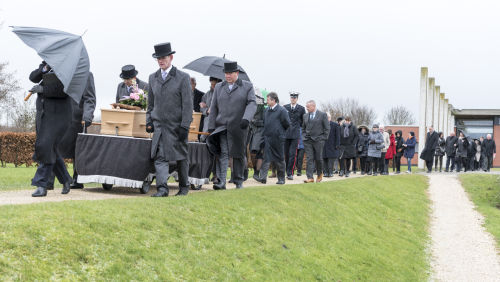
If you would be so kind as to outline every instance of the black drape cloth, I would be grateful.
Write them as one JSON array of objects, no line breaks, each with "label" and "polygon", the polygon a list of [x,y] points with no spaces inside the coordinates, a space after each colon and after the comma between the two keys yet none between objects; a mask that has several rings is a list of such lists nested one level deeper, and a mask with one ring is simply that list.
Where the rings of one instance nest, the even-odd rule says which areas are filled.
[{"label": "black drape cloth", "polygon": [[[154,166],[153,161],[150,157],[151,147],[151,139],[138,138],[106,135],[82,134],[78,134],[76,145],[76,169],[79,175],[99,175],[115,177],[137,181],[144,181],[149,174],[154,172]],[[207,147],[206,143],[188,142],[189,175],[190,181],[194,184],[201,184],[201,180],[208,179],[212,169],[213,159]],[[176,161],[170,163],[170,172],[174,172]]]}]

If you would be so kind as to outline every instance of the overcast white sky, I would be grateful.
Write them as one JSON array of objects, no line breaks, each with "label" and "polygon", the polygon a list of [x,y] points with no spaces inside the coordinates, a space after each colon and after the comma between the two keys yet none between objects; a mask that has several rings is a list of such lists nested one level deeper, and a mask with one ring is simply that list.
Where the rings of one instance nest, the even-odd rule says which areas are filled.
[{"label": "overcast white sky", "polygon": [[[173,64],[180,69],[191,61],[205,55],[223,56],[235,60],[246,70],[255,86],[276,91],[282,100],[288,101],[288,91],[293,90],[301,92],[299,103],[311,99],[321,102],[340,97],[354,97],[376,109],[378,120],[382,120],[384,112],[392,106],[401,104],[411,108],[418,118],[419,84],[420,67],[429,66],[429,72],[456,108],[498,108],[500,103],[500,1],[403,1],[399,0],[363,1],[224,1],[220,0],[176,1],[12,1],[0,0],[0,18],[5,22],[0,32],[0,61],[8,61],[24,89],[30,89],[29,74],[41,61],[37,54],[14,35],[8,25],[35,26],[58,29],[77,34],[88,30],[84,37],[95,79],[98,104],[96,115],[100,117],[99,108],[109,108],[115,97],[121,66],[134,63],[139,72],[138,77],[144,80],[159,67],[151,56],[154,44],[170,41],[175,52]],[[189,71],[198,81],[198,89],[208,91],[208,78]]]}]

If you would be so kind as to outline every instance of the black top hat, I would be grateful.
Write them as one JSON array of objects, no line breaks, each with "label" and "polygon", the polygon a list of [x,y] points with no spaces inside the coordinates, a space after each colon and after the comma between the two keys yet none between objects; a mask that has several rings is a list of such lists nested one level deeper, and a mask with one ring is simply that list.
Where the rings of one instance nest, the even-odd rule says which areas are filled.
[{"label": "black top hat", "polygon": [[151,55],[155,58],[158,58],[166,56],[168,56],[175,53],[176,52],[171,50],[171,45],[168,41],[167,43],[161,43],[154,46],[155,51],[156,52]]},{"label": "black top hat", "polygon": [[135,78],[138,73],[137,69],[136,71],[134,65],[126,65],[122,67],[122,71],[120,75],[119,74],[120,78],[125,79]]},{"label": "black top hat", "polygon": [[224,65],[224,70],[223,68],[224,73],[230,73],[234,72],[239,71],[239,69],[237,63],[238,62],[225,62]]}]

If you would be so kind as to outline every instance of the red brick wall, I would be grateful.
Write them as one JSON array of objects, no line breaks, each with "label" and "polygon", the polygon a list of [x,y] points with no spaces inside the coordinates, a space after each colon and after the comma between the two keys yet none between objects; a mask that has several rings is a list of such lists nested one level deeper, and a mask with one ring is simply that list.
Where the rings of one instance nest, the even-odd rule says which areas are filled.
[{"label": "red brick wall", "polygon": [[[419,127],[417,126],[385,126],[385,130],[390,129],[391,129],[394,135],[396,131],[400,130],[402,131],[404,140],[408,139],[409,132],[413,131],[418,142],[419,131]],[[415,154],[412,160],[412,165],[417,165],[418,161],[418,153],[415,153]],[[402,158],[401,160],[401,164],[407,164],[406,158]]]},{"label": "red brick wall", "polygon": [[[499,149],[498,144],[500,144],[500,125],[494,125],[493,134],[493,136],[492,137],[497,145],[497,153],[500,148]],[[493,161],[493,167],[500,167],[500,154],[497,154],[497,156]]]}]

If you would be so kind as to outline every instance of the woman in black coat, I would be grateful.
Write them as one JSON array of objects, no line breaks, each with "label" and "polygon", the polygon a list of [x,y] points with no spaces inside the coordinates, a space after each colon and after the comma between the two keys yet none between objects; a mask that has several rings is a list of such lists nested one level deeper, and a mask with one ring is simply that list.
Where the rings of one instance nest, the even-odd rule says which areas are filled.
[{"label": "woman in black coat", "polygon": [[324,165],[323,169],[324,177],[333,177],[333,164],[335,159],[339,157],[340,133],[339,126],[336,126],[335,122],[331,121],[331,117],[329,113],[327,113],[330,125],[330,130],[327,141],[325,143],[323,149],[323,159]]},{"label": "woman in black coat", "polygon": [[438,163],[439,161],[439,172],[442,172],[443,158],[444,155],[446,150],[446,141],[444,138],[444,134],[441,132],[438,133],[439,137],[436,148],[435,149],[435,162],[434,167],[435,165],[435,171],[437,171],[438,169]]},{"label": "woman in black coat", "polygon": [[467,171],[466,162],[467,161],[468,147],[469,144],[467,139],[465,137],[464,133],[461,131],[458,138],[456,145],[457,150],[456,153],[457,172],[461,172],[462,166],[466,172]]},{"label": "woman in black coat", "polygon": [[395,134],[396,150],[395,158],[396,174],[400,174],[401,158],[403,157],[405,148],[406,147],[402,145],[406,142],[405,141],[402,135],[402,131],[401,130],[397,130]]},{"label": "woman in black coat", "polygon": [[359,130],[360,131],[357,146],[357,150],[358,156],[360,160],[360,167],[361,175],[365,175],[368,171],[369,170],[367,161],[368,147],[369,144],[368,141],[369,134],[368,129],[366,126],[361,126],[360,125]]}]

